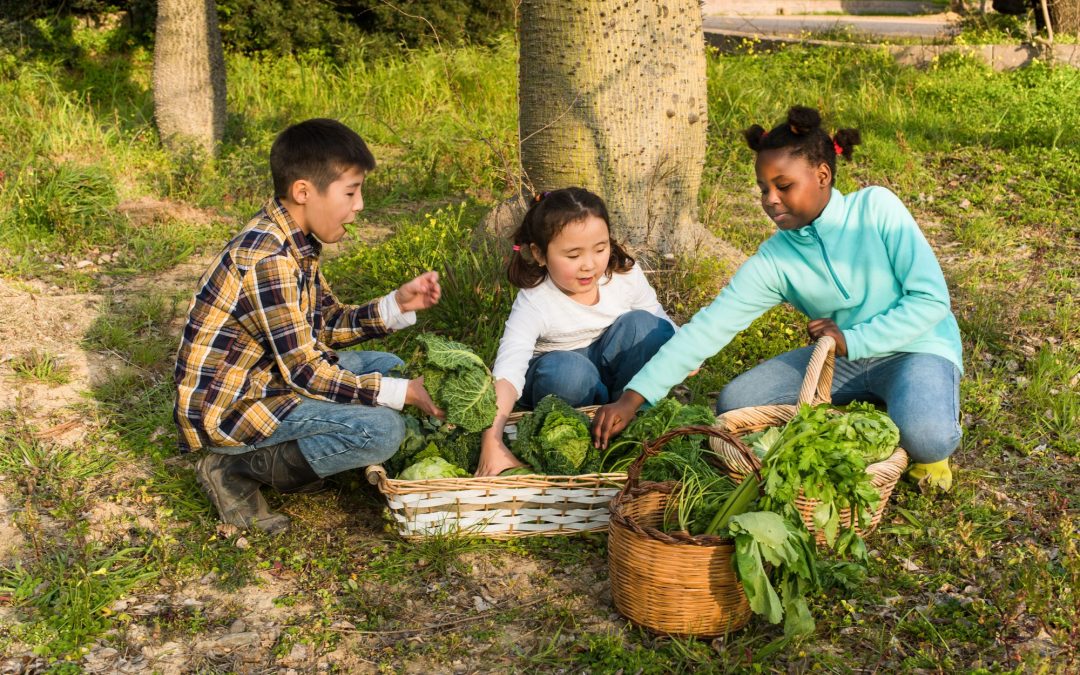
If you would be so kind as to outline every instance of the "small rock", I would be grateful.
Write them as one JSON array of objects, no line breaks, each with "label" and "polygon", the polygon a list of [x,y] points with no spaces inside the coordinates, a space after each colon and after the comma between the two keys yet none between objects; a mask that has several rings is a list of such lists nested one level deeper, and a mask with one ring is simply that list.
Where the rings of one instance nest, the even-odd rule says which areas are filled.
[{"label": "small rock", "polygon": [[201,608],[205,604],[196,599],[192,598],[184,598],[181,604],[185,608]]},{"label": "small rock", "polygon": [[241,632],[243,633],[227,634],[219,638],[214,641],[214,646],[229,649],[257,644],[260,638],[259,634],[255,632]]},{"label": "small rock", "polygon": [[229,629],[229,633],[232,634],[242,633],[246,631],[247,626],[245,622],[241,619],[236,619],[231,625]]},{"label": "small rock", "polygon": [[486,611],[492,607],[492,605],[479,596],[473,596],[473,603],[476,610],[480,612]]},{"label": "small rock", "polygon": [[250,544],[245,537],[242,536],[237,538],[234,544],[238,549],[245,550],[250,548]]},{"label": "small rock", "polygon": [[287,655],[278,660],[282,665],[291,668],[302,667],[308,659],[308,645],[301,643],[295,643]]},{"label": "small rock", "polygon": [[969,200],[965,198],[959,203],[959,207],[962,209],[966,209],[970,208],[971,204],[970,200]]},{"label": "small rock", "polygon": [[204,585],[208,585],[216,581],[218,577],[216,572],[212,571],[200,578],[200,583]]},{"label": "small rock", "polygon": [[94,263],[90,260],[84,260],[79,261],[75,266],[78,269],[82,269],[94,265]]},{"label": "small rock", "polygon": [[114,612],[121,612],[127,609],[129,605],[128,601],[122,600],[118,600],[111,605],[110,606],[110,610]]},{"label": "small rock", "polygon": [[355,629],[355,625],[351,622],[344,620],[340,620],[342,621],[337,621],[332,624],[330,628],[341,630],[351,630]]}]

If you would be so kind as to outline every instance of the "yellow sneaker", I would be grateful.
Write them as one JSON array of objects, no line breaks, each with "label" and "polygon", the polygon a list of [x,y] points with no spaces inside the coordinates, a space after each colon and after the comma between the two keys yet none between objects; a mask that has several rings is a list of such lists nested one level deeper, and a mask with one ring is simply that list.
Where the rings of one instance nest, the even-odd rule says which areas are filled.
[{"label": "yellow sneaker", "polygon": [[910,479],[917,483],[920,489],[935,488],[947,493],[951,488],[953,480],[948,458],[940,461],[931,463],[913,463],[910,467],[907,474]]}]

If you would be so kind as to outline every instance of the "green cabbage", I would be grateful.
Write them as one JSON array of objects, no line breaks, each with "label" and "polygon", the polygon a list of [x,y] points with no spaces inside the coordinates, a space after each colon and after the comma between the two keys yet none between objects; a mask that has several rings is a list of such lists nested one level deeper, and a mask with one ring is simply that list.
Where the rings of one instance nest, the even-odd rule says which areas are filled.
[{"label": "green cabbage", "polygon": [[847,422],[854,431],[861,443],[860,449],[868,463],[873,463],[885,460],[892,455],[899,443],[900,435],[898,428],[888,415],[883,411],[876,409],[872,404],[864,402],[855,402],[848,406],[845,416]]},{"label": "green cabbage", "polygon": [[517,436],[511,447],[515,455],[535,468],[537,473],[552,475],[574,475],[594,472],[598,467],[598,453],[592,444],[588,417],[554,395],[549,395],[542,399],[531,414],[525,416],[517,425]]},{"label": "green cabbage", "polygon": [[409,466],[397,478],[401,480],[419,480],[464,477],[470,476],[468,472],[456,466],[437,456],[431,456],[423,459]]},{"label": "green cabbage", "polygon": [[425,387],[436,403],[447,412],[447,421],[474,434],[492,426],[496,412],[496,399],[493,376],[480,357],[465,345],[431,334],[423,334],[417,337],[425,345],[426,357],[422,369]]}]

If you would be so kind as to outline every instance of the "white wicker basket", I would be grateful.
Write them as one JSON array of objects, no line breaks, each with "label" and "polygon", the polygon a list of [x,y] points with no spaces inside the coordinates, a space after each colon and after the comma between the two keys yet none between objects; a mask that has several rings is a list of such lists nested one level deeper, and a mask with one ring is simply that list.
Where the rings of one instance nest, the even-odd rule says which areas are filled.
[{"label": "white wicker basket", "polygon": [[[624,472],[567,476],[527,475],[477,478],[473,477],[423,480],[401,480],[389,478],[381,464],[366,468],[367,479],[387,497],[389,511],[399,533],[408,539],[447,534],[468,535],[502,539],[529,536],[551,536],[606,530],[609,518],[608,502],[624,485],[627,476]],[[524,414],[515,412],[506,428],[511,438],[515,432],[514,423]],[[580,409],[591,417],[597,406]]]}]

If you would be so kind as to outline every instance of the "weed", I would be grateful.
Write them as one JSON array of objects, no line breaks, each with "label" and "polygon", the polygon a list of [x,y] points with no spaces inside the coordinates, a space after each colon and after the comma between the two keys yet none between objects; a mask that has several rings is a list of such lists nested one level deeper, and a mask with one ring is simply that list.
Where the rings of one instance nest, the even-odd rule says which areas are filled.
[{"label": "weed", "polygon": [[34,349],[27,353],[13,359],[10,364],[14,372],[19,378],[47,384],[64,384],[70,381],[70,367],[63,363],[61,359],[45,350]]}]

